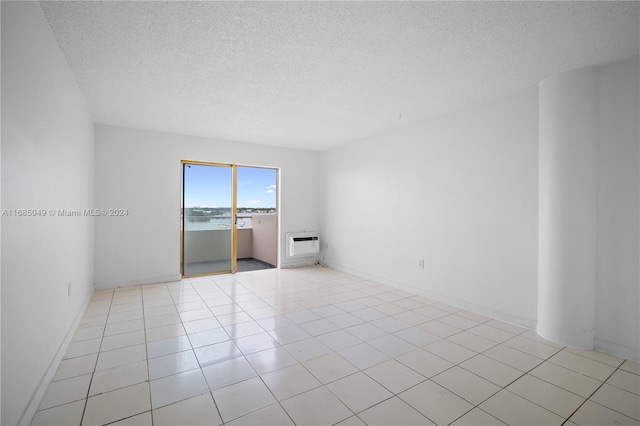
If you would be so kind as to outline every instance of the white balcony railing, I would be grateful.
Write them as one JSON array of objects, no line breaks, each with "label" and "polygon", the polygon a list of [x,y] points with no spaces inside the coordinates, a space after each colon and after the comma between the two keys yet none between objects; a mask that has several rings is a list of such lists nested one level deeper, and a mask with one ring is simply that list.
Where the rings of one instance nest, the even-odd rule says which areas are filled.
[{"label": "white balcony railing", "polygon": [[[229,258],[229,249],[231,242],[231,216],[212,217],[205,220],[203,216],[186,217],[184,228],[184,250],[186,262],[212,262]],[[275,214],[238,214],[237,248],[237,259],[254,258],[273,265],[277,265],[277,239],[276,218]]]}]

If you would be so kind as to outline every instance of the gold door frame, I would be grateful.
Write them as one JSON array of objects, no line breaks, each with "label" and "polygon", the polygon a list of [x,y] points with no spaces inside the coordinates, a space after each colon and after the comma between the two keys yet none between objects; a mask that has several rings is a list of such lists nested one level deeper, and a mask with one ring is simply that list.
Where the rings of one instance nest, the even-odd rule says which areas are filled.
[{"label": "gold door frame", "polygon": [[[232,164],[187,160],[181,160],[181,171],[180,224],[180,271],[182,278],[186,278],[204,276],[224,274],[230,273],[235,274],[237,270],[237,261],[236,257],[237,241],[237,228],[235,224],[235,218],[237,213],[236,184],[236,165]],[[230,167],[232,175],[232,189],[231,224],[231,269],[227,270],[203,273],[195,274],[185,274],[184,271],[184,207],[185,186],[184,177],[184,165],[198,165],[222,167]]]},{"label": "gold door frame", "polygon": [[[235,274],[237,271],[237,226],[236,222],[237,216],[237,167],[244,167],[259,168],[275,170],[276,174],[276,215],[275,219],[276,233],[276,268],[280,267],[280,230],[279,226],[280,206],[280,168],[275,167],[211,162],[192,160],[181,160],[181,186],[180,209],[180,271],[182,278],[186,278],[204,276],[224,274],[230,273]],[[185,164],[225,167],[231,167],[232,171],[232,199],[231,224],[232,228],[231,243],[231,270],[196,274],[184,275],[184,168]]]}]

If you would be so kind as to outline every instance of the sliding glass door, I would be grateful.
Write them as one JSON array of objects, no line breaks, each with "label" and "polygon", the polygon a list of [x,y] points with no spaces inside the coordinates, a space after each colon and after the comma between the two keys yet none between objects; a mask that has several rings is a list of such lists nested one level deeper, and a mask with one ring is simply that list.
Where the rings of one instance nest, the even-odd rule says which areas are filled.
[{"label": "sliding glass door", "polygon": [[236,211],[235,200],[235,166],[231,165],[190,162],[182,162],[183,173],[182,210],[182,276],[189,276],[236,272],[234,223]]}]

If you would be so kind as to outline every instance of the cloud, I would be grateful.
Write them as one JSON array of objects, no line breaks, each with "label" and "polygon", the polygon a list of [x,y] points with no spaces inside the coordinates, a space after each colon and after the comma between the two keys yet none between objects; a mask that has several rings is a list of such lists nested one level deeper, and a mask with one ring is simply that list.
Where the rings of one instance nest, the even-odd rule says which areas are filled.
[{"label": "cloud", "polygon": [[274,183],[273,185],[269,185],[268,188],[276,188],[276,186]]},{"label": "cloud", "polygon": [[261,204],[262,202],[262,200],[249,200],[248,203],[253,205],[257,204]]},{"label": "cloud", "polygon": [[275,191],[270,189],[264,192],[268,193],[272,193]]}]

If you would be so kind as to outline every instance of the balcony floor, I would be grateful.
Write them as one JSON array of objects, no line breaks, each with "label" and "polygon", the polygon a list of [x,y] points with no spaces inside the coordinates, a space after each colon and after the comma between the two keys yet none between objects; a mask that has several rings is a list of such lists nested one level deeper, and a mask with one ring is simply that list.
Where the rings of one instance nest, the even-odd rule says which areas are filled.
[{"label": "balcony floor", "polygon": [[251,258],[245,259],[237,259],[237,271],[240,272],[254,271],[258,270],[269,269],[275,268],[275,266],[263,261],[257,259]]},{"label": "balcony floor", "polygon": [[[186,275],[192,275],[212,273],[212,271],[225,271],[230,269],[230,260],[222,260],[220,261],[200,262],[188,263],[185,265]],[[275,266],[254,258],[237,259],[237,272],[244,272],[275,268]]]}]

